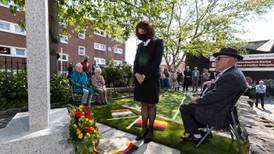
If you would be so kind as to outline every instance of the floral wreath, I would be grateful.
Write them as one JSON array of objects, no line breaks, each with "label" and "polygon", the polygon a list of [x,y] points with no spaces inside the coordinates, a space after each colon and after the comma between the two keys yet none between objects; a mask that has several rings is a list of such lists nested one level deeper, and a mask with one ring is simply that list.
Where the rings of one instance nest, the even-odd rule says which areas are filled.
[{"label": "floral wreath", "polygon": [[89,107],[86,107],[82,105],[78,106],[75,106],[69,105],[68,109],[69,115],[71,119],[69,127],[69,137],[68,142],[69,144],[73,144],[75,151],[76,154],[94,154],[98,153],[96,149],[96,147],[99,143],[99,141],[100,137],[98,129],[95,125],[95,121]]}]

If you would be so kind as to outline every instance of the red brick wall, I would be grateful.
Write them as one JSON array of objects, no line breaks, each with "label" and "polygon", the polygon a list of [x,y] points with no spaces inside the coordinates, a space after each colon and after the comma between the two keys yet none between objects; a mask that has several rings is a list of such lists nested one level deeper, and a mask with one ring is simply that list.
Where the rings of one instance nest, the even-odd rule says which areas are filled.
[{"label": "red brick wall", "polygon": [[12,15],[9,10],[8,8],[2,7],[0,5],[0,19],[3,20],[15,23],[19,23],[19,21],[25,20],[25,18],[23,14],[21,13],[16,13],[16,16]]},{"label": "red brick wall", "polygon": [[2,32],[0,30],[0,45],[2,45],[13,46],[26,48],[26,37],[22,35],[19,35],[10,33]]}]

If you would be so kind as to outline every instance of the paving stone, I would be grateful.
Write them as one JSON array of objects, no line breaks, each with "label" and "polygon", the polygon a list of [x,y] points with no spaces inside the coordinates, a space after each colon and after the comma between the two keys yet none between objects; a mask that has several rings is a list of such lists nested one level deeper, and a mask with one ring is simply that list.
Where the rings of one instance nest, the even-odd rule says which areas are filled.
[{"label": "paving stone", "polygon": [[137,146],[139,146],[137,150],[132,153],[136,154],[178,154],[181,152],[177,150],[160,144],[159,143],[151,142],[147,144],[144,144],[143,141],[137,141],[135,140],[136,136],[119,130],[110,127],[103,124],[97,123],[97,127],[98,127],[101,133],[102,137],[100,140],[99,149],[103,152],[109,152],[113,150],[117,149],[125,145],[129,142],[131,142]]}]

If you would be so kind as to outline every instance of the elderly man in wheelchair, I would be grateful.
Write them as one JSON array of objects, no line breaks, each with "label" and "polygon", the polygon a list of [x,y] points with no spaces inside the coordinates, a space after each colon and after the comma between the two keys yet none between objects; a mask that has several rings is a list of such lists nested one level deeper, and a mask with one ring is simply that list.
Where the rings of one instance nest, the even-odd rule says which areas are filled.
[{"label": "elderly man in wheelchair", "polygon": [[212,54],[215,58],[215,63],[216,69],[219,73],[216,79],[212,83],[209,89],[207,89],[207,92],[199,98],[195,97],[191,97],[191,104],[183,104],[180,106],[180,110],[185,130],[188,136],[183,136],[182,139],[184,141],[193,141],[197,143],[202,139],[205,134],[209,135],[208,134],[207,126],[212,127],[219,129],[224,128],[227,124],[231,122],[229,119],[230,113],[235,106],[234,106],[241,94],[245,91],[247,87],[244,75],[239,69],[235,67],[236,62],[243,59],[243,57],[239,55],[237,50],[232,48],[222,48],[218,53]]},{"label": "elderly man in wheelchair", "polygon": [[90,104],[94,91],[92,87],[89,82],[87,74],[84,72],[83,71],[83,67],[81,63],[77,63],[75,66],[75,72],[74,70],[70,77],[70,81],[71,85],[72,93],[74,93],[78,94],[82,96],[81,100],[81,104],[85,105],[86,106],[90,106]]}]

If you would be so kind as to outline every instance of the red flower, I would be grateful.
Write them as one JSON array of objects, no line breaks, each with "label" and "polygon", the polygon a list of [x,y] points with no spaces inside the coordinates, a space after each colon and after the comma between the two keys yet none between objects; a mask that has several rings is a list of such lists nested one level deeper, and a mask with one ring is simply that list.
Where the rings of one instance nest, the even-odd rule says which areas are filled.
[{"label": "red flower", "polygon": [[90,126],[86,126],[85,129],[86,127],[86,132],[89,133],[91,133],[92,130]]},{"label": "red flower", "polygon": [[85,108],[88,112],[90,109],[90,108],[87,104],[87,106],[85,106]]},{"label": "red flower", "polygon": [[77,120],[78,119],[83,116],[82,112],[75,112],[75,116]]},{"label": "red flower", "polygon": [[88,119],[90,119],[91,115],[90,112],[85,112],[85,117]]}]

